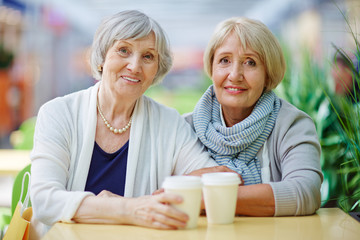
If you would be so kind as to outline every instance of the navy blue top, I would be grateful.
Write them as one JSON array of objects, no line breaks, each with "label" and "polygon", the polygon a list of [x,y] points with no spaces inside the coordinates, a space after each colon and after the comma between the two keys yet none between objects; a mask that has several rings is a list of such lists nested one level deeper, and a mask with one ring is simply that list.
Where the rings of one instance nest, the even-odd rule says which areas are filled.
[{"label": "navy blue top", "polygon": [[86,184],[85,191],[89,191],[94,193],[95,195],[99,194],[103,190],[107,190],[115,194],[119,195],[124,196],[125,181],[126,175],[127,160],[128,150],[128,142],[117,151],[113,153],[107,153],[101,149],[99,145],[95,142],[94,148],[93,152]]}]

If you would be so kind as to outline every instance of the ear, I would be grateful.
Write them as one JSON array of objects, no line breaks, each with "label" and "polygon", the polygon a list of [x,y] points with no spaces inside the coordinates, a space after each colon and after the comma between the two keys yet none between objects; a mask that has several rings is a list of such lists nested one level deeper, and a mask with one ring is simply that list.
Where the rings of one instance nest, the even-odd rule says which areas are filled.
[{"label": "ear", "polygon": [[270,79],[267,73],[266,75],[265,84],[264,88],[264,92],[267,91],[269,91],[270,81]]}]

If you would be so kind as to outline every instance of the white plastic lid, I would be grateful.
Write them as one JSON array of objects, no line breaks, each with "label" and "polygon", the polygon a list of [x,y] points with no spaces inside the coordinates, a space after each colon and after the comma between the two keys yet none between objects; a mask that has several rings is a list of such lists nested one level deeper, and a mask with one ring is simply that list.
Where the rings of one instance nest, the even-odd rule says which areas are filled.
[{"label": "white plastic lid", "polygon": [[206,173],[202,175],[202,181],[204,185],[237,185],[241,183],[241,181],[239,177],[236,173],[228,172],[217,172],[215,173]]},{"label": "white plastic lid", "polygon": [[201,188],[202,186],[202,182],[200,177],[194,176],[168,176],[170,177],[166,177],[162,185],[163,188],[172,189],[182,189],[197,188]]}]

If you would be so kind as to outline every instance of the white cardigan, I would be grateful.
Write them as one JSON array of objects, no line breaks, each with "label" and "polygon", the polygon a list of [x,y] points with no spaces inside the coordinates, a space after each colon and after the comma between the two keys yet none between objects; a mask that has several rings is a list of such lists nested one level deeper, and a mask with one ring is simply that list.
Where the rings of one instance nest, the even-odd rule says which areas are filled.
[{"label": "white cardigan", "polygon": [[[94,147],[97,117],[96,102],[99,83],[87,89],[54,99],[43,105],[40,109],[38,114],[34,138],[34,147],[31,153],[32,168],[31,198],[35,219],[47,225],[51,225],[58,221],[70,222],[84,197],[94,194],[84,191]],[[135,197],[149,194],[161,187],[162,182],[166,176],[184,174],[200,168],[218,165],[209,156],[188,123],[180,116],[176,110],[166,107],[143,95],[137,102],[134,110],[132,125],[130,131],[128,158],[124,197]]]}]

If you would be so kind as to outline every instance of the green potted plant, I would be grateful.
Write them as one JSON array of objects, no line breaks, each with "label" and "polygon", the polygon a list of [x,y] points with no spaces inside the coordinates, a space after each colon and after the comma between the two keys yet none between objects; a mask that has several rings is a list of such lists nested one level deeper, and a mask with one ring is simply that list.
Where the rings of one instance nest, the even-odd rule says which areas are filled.
[{"label": "green potted plant", "polygon": [[[341,143],[345,148],[342,164],[340,164],[339,172],[341,176],[343,191],[338,202],[340,207],[345,211],[350,213],[360,222],[360,102],[359,104],[360,96],[359,97],[360,92],[359,88],[360,84],[360,75],[359,71],[358,60],[352,61],[349,55],[341,48],[336,48],[337,52],[336,53],[342,56],[342,58],[347,59],[347,68],[352,72],[352,85],[348,95],[344,97],[339,97],[332,99],[331,104],[335,114],[337,115],[338,123],[336,126],[341,139]],[[356,45],[354,56],[358,59],[360,58],[360,53],[359,44],[355,35],[353,35]]]},{"label": "green potted plant", "polygon": [[[333,109],[337,117],[338,121],[337,127],[339,135],[341,138],[342,144],[345,148],[343,159],[339,169],[341,176],[343,191],[339,198],[338,203],[340,207],[351,215],[360,222],[360,86],[360,45],[357,36],[354,32],[347,16],[338,8],[342,15],[347,25],[352,38],[355,44],[355,49],[351,55],[351,57],[344,49],[334,45],[336,51],[336,55],[341,55],[345,62],[352,76],[352,86],[348,89],[349,93],[347,96],[334,98],[330,101]],[[335,59],[335,64],[337,64]]]},{"label": "green potted plant", "polygon": [[[344,97],[336,96],[331,90],[329,86],[328,65],[321,66],[314,61],[310,53],[307,50],[303,51],[302,60],[299,69],[289,68],[282,83],[276,90],[279,95],[310,115],[315,122],[322,149],[321,164],[322,170],[324,174],[324,180],[321,193],[322,199],[322,207],[332,207],[337,206],[350,214],[359,221],[360,199],[360,117],[359,92],[355,92],[349,97]],[[360,85],[359,74],[359,66],[356,66],[354,62],[348,60],[349,66],[353,73],[354,84]],[[343,13],[342,13],[349,27],[356,44],[355,55],[360,56],[359,45],[356,36],[353,32],[347,19]],[[291,60],[290,54],[286,54],[287,66],[295,66]],[[338,53],[344,55],[345,58],[350,59],[350,56],[345,53],[342,49],[336,48]]]},{"label": "green potted plant", "polygon": [[281,84],[276,89],[277,94],[297,107],[308,114],[314,120],[322,150],[321,161],[321,165],[324,176],[321,192],[322,207],[331,207],[337,205],[337,198],[342,188],[338,168],[342,161],[343,151],[343,146],[338,143],[341,141],[339,134],[332,127],[337,120],[336,115],[332,114],[331,105],[325,92],[330,93],[328,70],[327,65],[322,66],[312,58],[310,51],[306,49],[302,49],[301,61],[295,66],[289,50],[284,45],[283,47],[287,64],[287,70],[284,78]]}]

